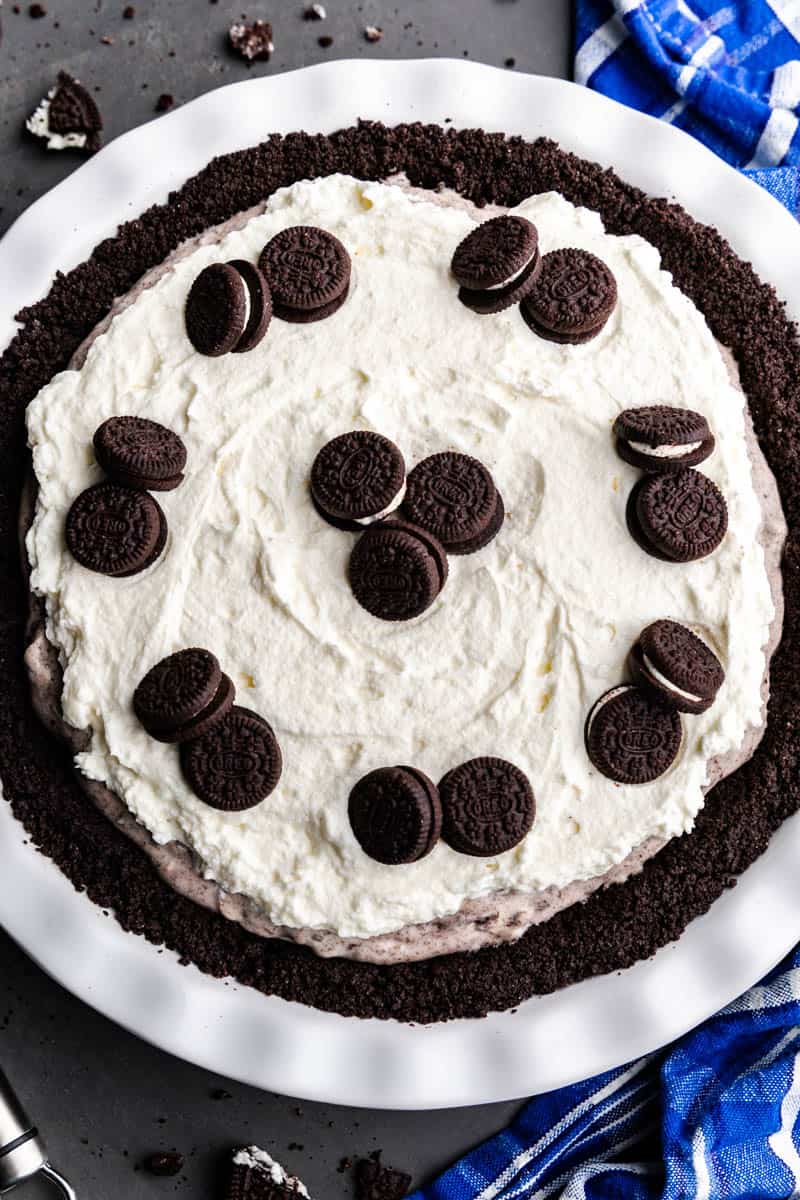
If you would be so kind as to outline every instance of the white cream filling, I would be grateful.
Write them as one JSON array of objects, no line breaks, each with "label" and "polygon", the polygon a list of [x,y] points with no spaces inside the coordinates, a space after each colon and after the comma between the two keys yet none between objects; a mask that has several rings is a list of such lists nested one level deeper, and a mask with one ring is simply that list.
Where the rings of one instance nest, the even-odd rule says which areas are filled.
[{"label": "white cream filling", "polygon": [[26,120],[26,127],[32,134],[47,141],[47,150],[81,149],[85,148],[88,139],[85,133],[76,132],[65,134],[59,134],[52,131],[49,124],[49,113],[51,101],[55,96],[58,89],[54,87],[48,93],[47,97],[42,100],[32,115]]},{"label": "white cream filling", "polygon": [[519,270],[497,285],[493,285],[479,290],[491,292],[498,291],[508,287],[523,275],[530,265],[535,255],[536,251],[533,256],[532,254]]},{"label": "white cream filling", "polygon": [[[658,252],[641,238],[606,235],[599,217],[552,194],[531,197],[515,209],[538,226],[542,251],[573,245],[601,256],[616,275],[620,301],[600,335],[581,346],[564,346],[533,337],[516,307],[487,319],[460,305],[450,270],[451,253],[474,224],[469,212],[410,196],[396,187],[333,176],[280,191],[244,227],[200,246],[118,315],[94,343],[81,371],[64,371],[28,407],[28,428],[41,493],[28,543],[34,589],[47,597],[48,633],[64,663],[63,713],[71,725],[93,728],[92,746],[77,758],[80,770],[109,784],[160,843],[176,839],[192,847],[207,876],[252,898],[277,925],[335,930],[341,937],[366,937],[452,914],[467,898],[556,887],[603,874],[651,837],[665,840],[692,828],[712,759],[740,746],[747,729],[760,723],[760,686],[773,607],[759,535],[761,512],[747,454],[743,405],[703,318],[661,268]],[[379,622],[354,602],[346,577],[353,538],[321,521],[309,498],[310,465],[326,441],[355,427],[378,431],[399,445],[409,466],[443,449],[472,454],[487,465],[505,499],[507,515],[501,534],[479,554],[450,558],[450,579],[430,609],[413,623]],[[537,797],[537,821],[521,845],[492,861],[456,854],[444,844],[410,867],[384,867],[363,855],[349,827],[346,798],[357,780],[374,767],[408,762],[437,780],[452,766],[481,754],[507,758],[527,773]],[[130,708],[134,686],[153,663],[182,646],[212,648],[237,685],[238,702],[265,715],[277,733],[285,764],[280,784],[263,804],[228,815],[203,806],[183,781],[176,749],[148,738]],[[687,740],[670,772],[646,787],[622,788],[592,768],[582,743],[585,718],[597,697],[625,677],[625,659],[644,627],[665,615],[711,631],[727,676],[715,705],[687,725]],[[344,241],[357,267],[357,285],[335,316],[304,326],[274,320],[263,342],[249,354],[207,358],[193,352],[184,332],[184,300],[198,271],[213,262],[257,258],[268,238],[295,224],[322,225]],[[90,448],[100,421],[123,412],[150,417],[178,431],[189,451],[185,483],[159,498],[170,524],[166,551],[150,571],[121,581],[86,572],[64,550],[64,519],[75,494],[101,477]],[[718,449],[703,467],[728,500],[729,532],[713,556],[678,567],[644,554],[626,532],[625,504],[639,473],[619,460],[611,430],[618,414],[643,400],[701,411],[715,434]]]},{"label": "white cream filling", "polygon": [[680,697],[690,702],[699,703],[703,698],[678,687],[661,672],[643,650],[642,653],[642,661],[645,668],[649,675],[666,688]]},{"label": "white cream filling", "polygon": [[627,441],[630,448],[637,452],[657,458],[679,458],[691,454],[702,446],[702,441],[695,442],[682,445],[667,445],[651,446],[646,443]]},{"label": "white cream filling", "polygon": [[404,500],[407,488],[407,481],[404,479],[402,486],[393,498],[389,505],[377,514],[362,518],[354,518],[355,522],[361,525],[367,526],[377,522],[383,519],[398,508]]},{"label": "white cream filling", "polygon": [[281,1187],[289,1186],[294,1188],[296,1194],[308,1198],[309,1194],[304,1185],[294,1177],[290,1177],[283,1167],[278,1163],[265,1151],[253,1145],[242,1149],[235,1154],[233,1160],[234,1164],[245,1166],[251,1169],[259,1169],[265,1172],[276,1186]]}]

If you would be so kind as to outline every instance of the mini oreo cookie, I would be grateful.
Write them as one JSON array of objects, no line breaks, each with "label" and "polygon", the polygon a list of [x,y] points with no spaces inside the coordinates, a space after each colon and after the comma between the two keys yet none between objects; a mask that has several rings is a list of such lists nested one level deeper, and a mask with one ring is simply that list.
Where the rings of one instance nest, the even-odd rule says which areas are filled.
[{"label": "mini oreo cookie", "polygon": [[635,520],[644,545],[652,552],[670,561],[685,563],[705,557],[717,549],[726,534],[728,522],[727,505],[721,492],[708,477],[692,469],[682,469],[673,473],[649,475],[636,486]]},{"label": "mini oreo cookie", "polygon": [[611,688],[599,698],[588,715],[585,728],[586,749],[592,763],[604,776],[618,783],[635,785],[650,783],[669,769],[680,751],[682,740],[682,728],[680,716],[674,706],[665,702],[649,689],[628,685]]},{"label": "mini oreo cookie", "polygon": [[523,840],[532,827],[535,815],[535,797],[527,776],[515,765],[499,758],[483,757],[470,760],[449,771],[440,782],[439,789],[443,813],[442,839],[454,850],[460,853],[480,857],[491,857],[507,852]]},{"label": "mini oreo cookie", "polygon": [[110,418],[101,424],[95,433],[93,441],[97,462],[114,483],[149,491],[166,491],[174,489],[182,482],[187,455],[185,446],[180,437],[171,430],[149,419],[133,416],[120,416]]},{"label": "mini oreo cookie", "polygon": [[166,519],[159,505],[149,493],[103,481],[87,489],[75,499],[67,515],[65,531],[66,542],[72,556],[84,567],[101,574],[121,578],[139,573],[154,563],[164,549],[167,533]]},{"label": "mini oreo cookie", "polygon": [[193,282],[186,303],[185,318],[187,334],[195,349],[205,356],[216,357],[232,352],[241,352],[255,348],[266,332],[272,315],[272,300],[267,282],[259,268],[241,259],[225,263],[214,263],[204,269]]},{"label": "mini oreo cookie", "polygon": [[403,511],[410,521],[434,535],[450,554],[466,554],[482,548],[496,535],[502,525],[505,513],[502,499],[487,468],[478,459],[456,452],[443,452],[431,456],[416,465],[408,476]]},{"label": "mini oreo cookie", "polygon": [[725,673],[717,657],[706,643],[689,629],[674,620],[662,619],[645,628],[630,653],[629,664],[635,682],[654,691],[681,712],[700,714],[711,706],[725,678]]},{"label": "mini oreo cookie", "polygon": [[342,434],[327,443],[316,456],[311,471],[311,493],[317,509],[326,519],[345,524],[345,528],[363,528],[387,516],[402,504],[406,488],[406,469],[402,453],[393,442],[377,433],[361,430]]},{"label": "mini oreo cookie", "polygon": [[498,313],[524,299],[534,285],[541,266],[541,258],[538,247],[538,231],[531,222],[518,215],[503,215],[481,223],[459,244],[452,259],[451,270],[460,287],[458,296],[464,304],[482,315]]},{"label": "mini oreo cookie", "polygon": [[351,792],[348,803],[348,813],[353,832],[363,851],[371,858],[385,865],[398,865],[414,862],[426,856],[433,849],[441,834],[442,812],[437,786],[423,773],[411,767],[398,766],[374,769],[359,780]]},{"label": "mini oreo cookie", "polygon": [[628,409],[619,414],[613,425],[618,455],[627,463],[649,473],[666,473],[697,465],[710,456],[715,446],[715,440],[706,420],[702,415],[691,410],[663,405],[656,405]]},{"label": "mini oreo cookie", "polygon": [[159,661],[149,670],[136,687],[133,698],[133,706],[137,717],[149,733],[175,730],[185,724],[205,708],[214,699],[222,679],[221,667],[215,655],[206,649],[194,647],[178,651]]},{"label": "mini oreo cookie", "polygon": [[174,730],[157,732],[150,731],[151,736],[156,740],[168,744],[179,744],[203,737],[214,729],[217,725],[232,709],[236,695],[235,686],[229,676],[223,672],[217,691],[209,704],[184,724]]},{"label": "mini oreo cookie", "polygon": [[549,252],[543,256],[540,272],[533,288],[521,305],[522,316],[531,329],[544,339],[565,344],[580,344],[597,336],[605,325],[617,302],[617,287],[615,278],[609,267],[600,258],[582,249],[566,248]]},{"label": "mini oreo cookie", "polygon": [[310,226],[294,226],[281,231],[267,243],[260,256],[259,265],[270,285],[277,315],[284,319],[302,322],[317,320],[330,315],[344,302],[349,286],[351,270],[350,256],[340,240],[325,230]]},{"label": "mini oreo cookie", "polygon": [[281,775],[282,761],[279,745],[269,724],[257,714],[247,709],[234,705],[209,733],[183,743],[180,748],[180,762],[184,777],[198,798],[213,808],[227,812],[243,811],[260,803],[273,791]]},{"label": "mini oreo cookie", "polygon": [[375,525],[364,533],[356,543],[350,557],[348,573],[354,597],[361,606],[377,618],[394,621],[408,620],[420,615],[432,604],[444,586],[448,573],[447,555],[438,540],[427,531],[403,521],[389,520]]}]

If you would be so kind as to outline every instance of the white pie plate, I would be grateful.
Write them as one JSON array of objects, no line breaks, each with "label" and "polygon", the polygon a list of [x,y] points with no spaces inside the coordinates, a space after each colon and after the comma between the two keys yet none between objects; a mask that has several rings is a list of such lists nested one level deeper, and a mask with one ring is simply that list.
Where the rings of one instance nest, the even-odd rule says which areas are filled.
[{"label": "white pie plate", "polygon": [[[581,983],[554,995],[532,999],[510,1014],[425,1028],[340,1018],[208,977],[116,926],[30,845],[7,805],[0,802],[0,922],[41,966],[77,996],[138,1035],[187,1060],[253,1085],[305,1098],[382,1108],[429,1109],[504,1100],[552,1089],[650,1052],[691,1028],[752,984],[788,951],[800,934],[800,818],[787,820],[762,857],[706,915],[692,923],[679,941],[625,972]],[[715,224],[787,301],[791,315],[800,319],[800,227],[778,203],[683,133],[565,81],[526,76],[459,61],[429,60],[388,63],[338,62],[224,87],[119,139],[31,207],[0,243],[0,346],[5,346],[15,327],[12,314],[45,293],[55,272],[79,264],[97,242],[204,166],[212,156],[256,144],[272,131],[331,131],[363,117],[392,122],[422,120],[488,128],[532,138],[545,133],[581,154],[610,166],[652,194],[677,197],[698,219]]]}]

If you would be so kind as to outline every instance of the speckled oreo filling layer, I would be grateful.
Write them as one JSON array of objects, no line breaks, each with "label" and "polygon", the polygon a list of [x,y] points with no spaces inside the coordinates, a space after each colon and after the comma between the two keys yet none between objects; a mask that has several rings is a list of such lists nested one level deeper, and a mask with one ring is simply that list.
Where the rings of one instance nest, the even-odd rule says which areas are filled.
[{"label": "speckled oreo filling layer", "polygon": [[[384,128],[370,124],[323,139],[295,135],[213,163],[164,208],[152,210],[97,249],[92,259],[56,285],[47,300],[22,315],[25,327],[0,364],[4,481],[0,512],[4,535],[3,564],[19,583],[0,613],[5,689],[0,699],[0,756],[7,796],[37,842],[94,900],[115,910],[122,925],[171,946],[212,974],[230,974],[259,989],[346,1013],[431,1021],[512,1006],[531,993],[552,990],[584,976],[625,966],[674,937],[763,849],[773,828],[797,806],[792,730],[797,717],[796,646],[793,639],[797,560],[795,509],[797,502],[797,345],[778,301],[712,230],[698,226],[677,207],[648,199],[608,173],[565,154],[547,141],[528,144],[478,132],[454,133],[431,127]],[[559,190],[571,201],[598,209],[610,232],[637,232],[658,247],[679,285],[704,312],[716,337],[735,351],[760,443],[778,479],[790,531],[785,558],[786,634],[772,665],[772,694],[766,738],[752,760],[711,792],[693,835],[675,840],[636,877],[533,928],[515,945],[393,968],[318,959],[303,949],[261,940],[174,896],[136,849],[93,809],[73,778],[69,756],[35,724],[21,666],[24,584],[17,570],[13,529],[22,474],[26,466],[21,417],[24,405],[70,356],[119,295],[182,241],[298,179],[342,170],[363,178],[382,178],[400,169],[419,187],[452,186],[474,201],[513,204],[535,191]]]}]

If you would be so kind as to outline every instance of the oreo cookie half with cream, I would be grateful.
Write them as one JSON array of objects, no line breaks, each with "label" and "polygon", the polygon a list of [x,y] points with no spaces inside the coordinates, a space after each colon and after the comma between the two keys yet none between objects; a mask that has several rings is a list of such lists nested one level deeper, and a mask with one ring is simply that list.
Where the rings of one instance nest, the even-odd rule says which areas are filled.
[{"label": "oreo cookie half with cream", "polygon": [[535,226],[524,217],[511,214],[493,218],[477,226],[457,247],[451,263],[452,274],[459,284],[459,299],[468,307],[482,315],[498,313],[520,302],[533,287],[541,266],[541,257],[538,246],[538,232]]},{"label": "oreo cookie half with cream", "polygon": [[663,405],[639,407],[625,410],[616,418],[613,428],[617,451],[621,458],[631,465],[650,473],[666,473],[698,465],[710,456],[715,446],[715,439],[704,416],[691,410]]},{"label": "oreo cookie half with cream", "polygon": [[293,1200],[298,1197],[309,1200],[309,1193],[300,1180],[289,1175],[266,1151],[252,1145],[239,1150],[234,1154],[231,1178],[224,1200]]},{"label": "oreo cookie half with cream", "polygon": [[707,710],[713,703],[725,677],[724,671],[716,655],[702,639],[680,623],[663,618],[645,628],[630,653],[629,662],[631,673],[636,683],[653,691],[681,712],[699,714]]},{"label": "oreo cookie half with cream", "polygon": [[66,72],[60,71],[54,86],[26,122],[26,128],[34,136],[46,142],[47,150],[78,150],[90,155],[94,153],[101,147],[102,118],[94,99],[81,83]]}]

